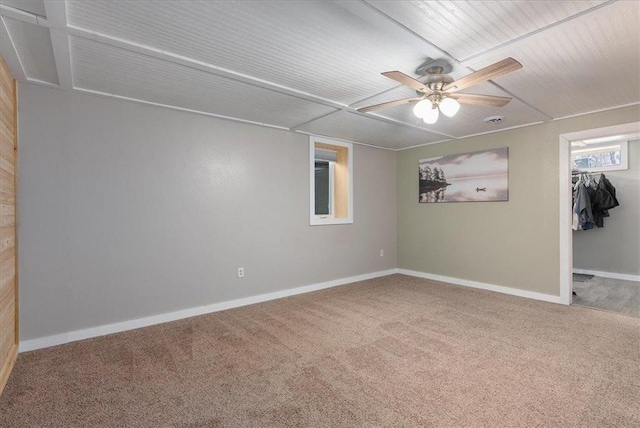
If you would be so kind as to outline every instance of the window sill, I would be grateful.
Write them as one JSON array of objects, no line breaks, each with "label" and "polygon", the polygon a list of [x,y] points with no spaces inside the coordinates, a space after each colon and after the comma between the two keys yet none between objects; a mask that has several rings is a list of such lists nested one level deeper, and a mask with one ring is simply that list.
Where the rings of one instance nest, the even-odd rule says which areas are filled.
[{"label": "window sill", "polygon": [[345,224],[352,224],[354,219],[350,218],[335,218],[331,216],[317,216],[310,219],[310,226],[328,225]]}]

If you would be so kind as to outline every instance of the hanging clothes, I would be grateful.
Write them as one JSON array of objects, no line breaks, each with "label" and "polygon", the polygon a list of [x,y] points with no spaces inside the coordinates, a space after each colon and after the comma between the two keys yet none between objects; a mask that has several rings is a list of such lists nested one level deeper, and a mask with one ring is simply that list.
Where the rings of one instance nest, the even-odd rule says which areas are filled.
[{"label": "hanging clothes", "polygon": [[608,211],[613,208],[620,205],[616,197],[616,189],[606,177],[604,174],[601,174],[597,184],[595,196],[593,198],[592,202],[595,221],[597,227],[604,227],[604,217],[609,217],[610,215]]},{"label": "hanging clothes", "polygon": [[609,194],[609,196],[605,198],[604,205],[607,205],[602,209],[608,210],[613,208],[619,206],[619,203],[616,197],[616,189],[611,183],[605,176],[604,174],[601,174],[598,184],[598,188]]},{"label": "hanging clothes", "polygon": [[593,228],[594,220],[591,205],[591,201],[587,191],[587,187],[584,181],[578,181],[574,190],[573,221],[573,229],[576,230],[588,229]]},{"label": "hanging clothes", "polygon": [[597,182],[588,174],[580,172],[576,180],[574,177],[573,208],[573,230],[587,230],[591,229],[595,226],[600,228],[604,226],[604,217],[610,217],[609,210],[619,205],[616,195],[616,190],[612,183],[606,178],[604,174],[601,174]]}]

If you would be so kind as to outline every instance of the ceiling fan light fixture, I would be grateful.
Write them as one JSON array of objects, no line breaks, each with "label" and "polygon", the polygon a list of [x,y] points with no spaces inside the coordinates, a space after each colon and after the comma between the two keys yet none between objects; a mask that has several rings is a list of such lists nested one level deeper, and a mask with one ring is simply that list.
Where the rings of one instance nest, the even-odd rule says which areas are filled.
[{"label": "ceiling fan light fixture", "polygon": [[426,123],[436,123],[439,109],[448,117],[454,116],[460,108],[460,104],[491,107],[502,107],[511,101],[510,97],[464,93],[451,94],[495,78],[522,68],[522,64],[516,60],[509,57],[455,80],[449,74],[443,74],[451,65],[445,62],[425,64],[424,71],[426,75],[420,81],[398,70],[383,72],[382,75],[416,91],[418,97],[406,98],[358,108],[358,112],[362,113],[411,103],[415,103],[413,110],[415,116],[423,119],[427,118]]},{"label": "ceiling fan light fixture", "polygon": [[435,106],[431,108],[423,118],[424,123],[429,124],[433,124],[438,120],[439,114],[439,109]]},{"label": "ceiling fan light fixture", "polygon": [[430,100],[426,99],[423,99],[416,104],[413,109],[413,112],[416,117],[421,118],[421,119],[425,117],[429,111],[429,110],[433,109],[433,106]]},{"label": "ceiling fan light fixture", "polygon": [[460,107],[460,105],[458,101],[452,98],[443,98],[439,104],[439,108],[444,115],[449,117],[453,117],[458,111]]}]

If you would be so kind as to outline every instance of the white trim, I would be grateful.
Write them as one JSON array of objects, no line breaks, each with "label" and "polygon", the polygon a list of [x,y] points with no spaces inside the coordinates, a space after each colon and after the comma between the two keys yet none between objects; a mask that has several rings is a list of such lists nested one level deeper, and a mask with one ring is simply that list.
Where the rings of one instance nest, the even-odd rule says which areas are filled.
[{"label": "white trim", "polygon": [[616,135],[622,135],[640,133],[640,121],[637,122],[625,123],[624,124],[609,126],[578,131],[562,134],[566,138],[571,141],[582,140],[603,137],[608,137]]},{"label": "white trim", "polygon": [[52,1],[44,2],[44,6],[48,23],[55,24],[49,30],[58,79],[59,86],[63,89],[72,89],[73,83],[69,37],[66,31],[67,21],[67,14],[66,1]]},{"label": "white trim", "polygon": [[559,258],[559,274],[560,296],[563,304],[571,304],[572,296],[572,269],[573,265],[572,242],[572,209],[571,202],[572,194],[570,157],[571,159],[571,143],[569,139],[560,134],[559,139]]},{"label": "white trim", "polygon": [[517,125],[510,127],[498,129],[490,131],[487,131],[479,133],[466,135],[462,137],[458,137],[458,139],[468,138],[480,136],[485,135],[492,134],[500,132],[512,130],[537,125],[543,124],[545,122],[543,121],[538,121],[534,122],[525,124]]},{"label": "white trim", "polygon": [[30,24],[36,25],[40,25],[37,15],[30,12],[23,11],[19,9],[9,6],[5,4],[0,4],[0,15],[23,22]]},{"label": "white trim", "polygon": [[329,161],[329,189],[330,187],[329,196],[329,212],[332,216],[334,215],[335,201],[335,161]]},{"label": "white trim", "polygon": [[552,121],[554,121],[572,118],[578,117],[591,114],[613,110],[628,107],[634,106],[640,104],[640,102],[634,102],[632,103],[616,106],[604,108],[576,114],[564,116],[563,117],[553,118]]},{"label": "white trim", "polygon": [[26,81],[27,79],[26,72],[15,47],[15,45],[7,27],[3,16],[0,16],[0,38],[6,38],[7,42],[10,46],[2,55],[4,58],[14,78],[20,81]]},{"label": "white trim", "polygon": [[430,145],[443,143],[445,142],[454,141],[485,135],[516,129],[522,128],[535,125],[544,124],[544,120],[531,123],[513,126],[514,127],[503,128],[495,130],[461,136],[459,137],[453,137],[452,139],[440,141],[421,144],[403,148],[397,149],[395,151],[402,151],[416,148]]},{"label": "white trim", "polygon": [[[71,60],[70,52],[69,39],[67,33],[61,30],[52,28],[50,31],[50,35],[56,68],[59,85],[62,89],[72,89],[73,83]],[[53,4],[58,2],[49,2]]]},{"label": "white trim", "polygon": [[20,341],[19,352],[25,352],[82,340],[159,324],[230,309],[315,291],[347,284],[390,275],[397,273],[397,269],[386,270],[370,273],[284,290],[197,307],[131,320],[100,326],[39,338]]},{"label": "white trim", "polygon": [[612,272],[600,271],[585,269],[573,268],[573,273],[580,274],[594,275],[595,276],[605,278],[624,280],[640,282],[640,275],[636,275],[619,273]]},{"label": "white trim", "polygon": [[94,95],[107,97],[149,105],[166,108],[174,110],[203,115],[220,119],[243,123],[288,131],[287,127],[265,123],[241,119],[233,117],[216,114],[203,111],[163,104],[149,101],[102,92],[78,87],[72,88],[76,91]]},{"label": "white trim", "polygon": [[439,144],[452,141],[455,141],[459,138],[450,138],[452,139],[441,140],[433,142],[419,144],[417,145],[407,147],[395,149],[393,150],[398,152],[401,151],[408,150],[421,147],[432,145]]},{"label": "white trim", "polygon": [[53,83],[32,78],[27,78],[26,81],[20,83],[27,83],[35,85],[42,86],[54,89],[58,89],[59,90],[61,89],[59,85]]},{"label": "white trim", "polygon": [[463,279],[422,272],[404,269],[398,269],[398,273],[406,275],[438,281],[468,287],[492,291],[504,294],[506,294],[538,300],[552,303],[567,304],[562,301],[560,296],[557,296],[502,286]]},{"label": "white trim", "polygon": [[[323,135],[323,134],[312,133],[312,132],[295,129],[297,127],[294,127],[290,129],[290,131],[298,133],[309,136],[314,136],[320,138],[320,137],[337,141],[375,148],[378,149],[390,151],[397,151],[397,149],[386,147],[365,143],[333,137]],[[308,121],[311,122],[318,119],[323,117],[321,117]]]},{"label": "white trim", "polygon": [[412,123],[405,122],[385,116],[381,113],[376,113],[372,112],[362,113],[356,110],[357,114],[362,115],[366,117],[372,118],[376,118],[382,121],[391,122],[389,123],[410,127],[414,129],[430,135],[445,137],[451,139],[455,139],[456,137],[448,134],[418,125],[410,124]]},{"label": "white trim", "polygon": [[[249,84],[282,94],[287,95],[333,108],[339,111],[343,111],[360,116],[377,119],[377,120],[421,131],[427,134],[442,134],[415,125],[391,118],[362,113],[346,104],[263,79],[231,70],[209,63],[128,40],[105,34],[69,24],[66,28],[68,34],[119,48],[153,57],[162,60]],[[323,115],[304,123],[309,123],[327,115]],[[292,127],[294,129],[303,125],[297,125]]]},{"label": "white trim", "polygon": [[303,91],[292,88],[246,74],[238,72],[203,61],[198,60],[125,39],[90,30],[70,24],[66,27],[68,34],[104,44],[153,57],[162,60],[231,79],[301,99],[338,109],[348,109],[348,106],[344,104]]}]

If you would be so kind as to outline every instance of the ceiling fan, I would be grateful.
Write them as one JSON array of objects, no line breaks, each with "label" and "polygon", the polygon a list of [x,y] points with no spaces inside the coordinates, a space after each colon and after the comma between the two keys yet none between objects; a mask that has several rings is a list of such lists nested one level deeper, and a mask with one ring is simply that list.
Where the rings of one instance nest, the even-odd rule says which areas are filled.
[{"label": "ceiling fan", "polygon": [[459,91],[522,68],[521,64],[513,58],[507,58],[481,69],[455,81],[448,75],[443,73],[443,65],[436,65],[426,69],[426,81],[423,83],[399,71],[391,71],[380,74],[416,90],[418,97],[402,99],[356,109],[360,112],[367,112],[415,102],[416,104],[413,109],[414,114],[428,124],[433,124],[438,120],[439,110],[448,117],[454,116],[462,104],[481,106],[502,107],[513,98],[487,95],[456,93]]}]

